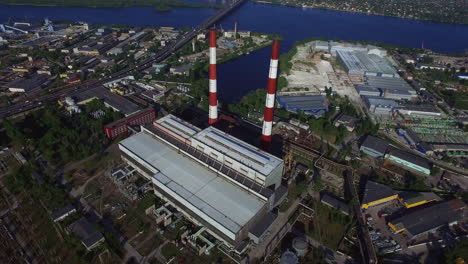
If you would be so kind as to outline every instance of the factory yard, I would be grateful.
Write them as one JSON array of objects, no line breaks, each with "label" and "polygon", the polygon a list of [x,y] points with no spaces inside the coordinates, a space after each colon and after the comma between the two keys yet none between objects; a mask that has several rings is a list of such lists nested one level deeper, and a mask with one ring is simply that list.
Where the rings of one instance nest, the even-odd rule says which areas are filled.
[{"label": "factory yard", "polygon": [[361,98],[354,87],[355,84],[361,84],[365,82],[363,76],[350,74],[346,73],[343,69],[336,57],[329,55],[319,51],[315,51],[311,48],[313,41],[297,47],[297,52],[290,61],[292,65],[290,72],[281,74],[287,81],[287,86],[280,91],[278,95],[304,95],[325,94],[325,90],[330,88],[340,96],[347,97],[352,101],[356,103],[362,104]]},{"label": "factory yard", "polygon": [[297,52],[293,57],[291,61],[293,65],[289,75],[282,75],[288,80],[288,86],[283,89],[281,94],[287,94],[297,92],[312,94],[319,94],[325,90],[325,88],[330,86],[329,74],[333,74],[334,70],[330,62],[326,60],[322,60],[319,56],[315,56],[311,53],[309,45],[306,44],[301,46],[297,47]]}]

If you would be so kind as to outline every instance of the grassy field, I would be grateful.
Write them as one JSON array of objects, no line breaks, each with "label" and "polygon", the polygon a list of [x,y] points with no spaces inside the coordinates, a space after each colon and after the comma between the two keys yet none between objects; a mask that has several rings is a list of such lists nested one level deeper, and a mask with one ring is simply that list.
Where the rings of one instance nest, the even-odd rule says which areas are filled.
[{"label": "grassy field", "polygon": [[347,227],[351,220],[349,217],[336,210],[325,205],[319,202],[314,202],[313,208],[315,209],[315,215],[308,228],[308,235],[317,240],[321,242],[326,246],[332,249],[336,249],[339,243],[345,234]]}]

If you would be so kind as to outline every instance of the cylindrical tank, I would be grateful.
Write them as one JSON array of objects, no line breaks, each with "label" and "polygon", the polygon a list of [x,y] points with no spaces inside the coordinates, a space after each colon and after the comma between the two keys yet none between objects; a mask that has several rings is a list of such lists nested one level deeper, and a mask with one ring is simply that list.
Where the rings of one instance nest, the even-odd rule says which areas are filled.
[{"label": "cylindrical tank", "polygon": [[287,251],[283,253],[280,260],[280,264],[297,264],[298,262],[298,258],[294,253],[290,251]]},{"label": "cylindrical tank", "polygon": [[307,251],[307,244],[306,240],[300,237],[295,237],[292,242],[292,246],[298,256],[301,257],[305,256]]}]

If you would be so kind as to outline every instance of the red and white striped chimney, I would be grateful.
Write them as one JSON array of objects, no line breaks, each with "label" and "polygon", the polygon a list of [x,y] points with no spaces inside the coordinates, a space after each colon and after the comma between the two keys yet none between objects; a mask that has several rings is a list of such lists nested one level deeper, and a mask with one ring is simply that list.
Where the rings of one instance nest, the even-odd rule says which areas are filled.
[{"label": "red and white striped chimney", "polygon": [[218,113],[217,104],[218,106],[217,97],[217,91],[216,68],[216,30],[212,29],[214,30],[210,30],[209,37],[209,58],[210,62],[209,69],[209,124],[211,125],[217,122],[218,118]]},{"label": "red and white striped chimney", "polygon": [[279,55],[279,41],[274,40],[272,46],[272,52],[270,64],[269,76],[267,90],[264,118],[263,126],[262,135],[261,139],[263,147],[268,148],[270,145],[272,138],[272,123],[274,114],[275,92],[276,94],[277,80],[278,65]]}]

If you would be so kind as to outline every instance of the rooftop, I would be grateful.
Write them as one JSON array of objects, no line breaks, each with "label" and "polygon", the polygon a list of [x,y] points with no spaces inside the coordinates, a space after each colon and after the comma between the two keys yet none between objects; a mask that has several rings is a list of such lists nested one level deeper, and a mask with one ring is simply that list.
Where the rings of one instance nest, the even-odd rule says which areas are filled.
[{"label": "rooftop", "polygon": [[434,105],[426,104],[417,105],[413,104],[402,104],[404,105],[400,105],[399,109],[410,111],[420,111],[425,112],[440,113],[440,112]]},{"label": "rooftop", "polygon": [[282,164],[282,160],[266,152],[240,140],[213,127],[208,127],[193,136],[193,139],[197,140],[221,152],[235,160],[265,175],[269,175],[273,170]]},{"label": "rooftop", "polygon": [[122,96],[115,94],[111,92],[106,88],[101,86],[90,90],[85,91],[73,97],[79,102],[93,97],[96,97],[105,101],[104,102],[113,108],[117,109],[117,110],[125,115],[130,115],[138,111],[140,107],[131,101]]},{"label": "rooftop", "polygon": [[268,212],[265,216],[260,219],[255,225],[253,225],[249,232],[253,235],[257,237],[261,237],[268,229],[273,223],[276,220],[277,216],[278,215],[271,213],[273,212]]},{"label": "rooftop", "polygon": [[395,70],[388,63],[385,59],[377,55],[373,54],[369,54],[364,51],[352,51],[338,50],[337,54],[350,72],[362,72],[363,74],[368,72],[373,73],[381,73],[385,74],[396,75]]},{"label": "rooftop", "polygon": [[145,132],[141,132],[122,141],[119,145],[126,149],[145,162],[145,163],[158,171],[153,177],[153,183],[158,184],[173,193],[174,198],[184,203],[189,204],[201,212],[202,217],[208,217],[232,232],[236,233],[264,206],[265,202],[250,194],[243,189],[227,181],[210,170],[181,154],[171,147],[167,145]]},{"label": "rooftop", "polygon": [[412,94],[416,94],[416,91],[403,79],[398,77],[398,78],[387,77],[371,76],[366,76],[366,84],[377,88],[392,90],[403,90],[407,91]]},{"label": "rooftop", "polygon": [[350,211],[348,205],[344,202],[334,197],[327,194],[323,194],[322,199],[321,197],[321,202],[326,204],[336,209],[340,210],[344,213],[348,215]]},{"label": "rooftop", "polygon": [[391,99],[387,99],[379,97],[375,97],[363,96],[364,100],[366,100],[369,104],[370,105],[383,106],[390,107],[394,107],[398,106],[398,103]]},{"label": "rooftop", "polygon": [[430,203],[425,206],[415,207],[414,210],[408,210],[405,214],[390,221],[397,229],[405,229],[412,237],[434,229],[443,225],[451,223],[458,220],[463,217],[463,211],[466,205],[462,200],[455,199],[457,200],[453,200],[435,203]]},{"label": "rooftop", "polygon": [[24,78],[18,79],[4,85],[8,88],[17,89],[24,89],[25,93],[39,87],[45,82],[46,82],[49,76],[45,74],[35,74],[28,78]]},{"label": "rooftop", "polygon": [[83,217],[71,224],[68,228],[69,230],[78,236],[84,245],[88,248],[90,248],[102,239],[104,238],[102,234],[100,232],[96,231],[94,227],[92,225],[86,218]]},{"label": "rooftop", "polygon": [[387,198],[391,196],[396,195],[396,192],[391,188],[385,185],[381,184],[371,181],[367,181],[366,184],[362,201],[362,204],[365,204],[373,202],[382,199]]},{"label": "rooftop", "polygon": [[406,191],[400,193],[399,196],[405,202],[409,204],[413,204],[424,201],[439,200],[441,200],[439,196],[432,192],[418,192]]},{"label": "rooftop", "polygon": [[72,205],[70,204],[66,206],[53,211],[51,215],[53,220],[55,220],[63,216],[72,212],[77,209]]},{"label": "rooftop", "polygon": [[362,144],[361,147],[365,147],[371,149],[379,151],[381,153],[385,153],[387,150],[389,146],[389,143],[379,138],[372,136],[368,135]]},{"label": "rooftop", "polygon": [[188,139],[195,135],[197,133],[201,131],[201,129],[190,124],[172,115],[168,115],[166,116],[161,118],[155,121],[155,122],[171,132],[176,134],[181,137]]},{"label": "rooftop", "polygon": [[313,112],[319,110],[323,110],[327,108],[328,103],[326,99],[323,95],[306,95],[302,96],[278,96],[277,99],[279,103],[283,106],[294,110],[295,109],[305,111],[309,111]]},{"label": "rooftop", "polygon": [[424,158],[420,157],[409,152],[404,151],[392,146],[391,145],[388,149],[388,155],[391,155],[398,158],[412,163],[419,166],[430,170],[431,169],[431,165],[429,161],[428,161]]}]

